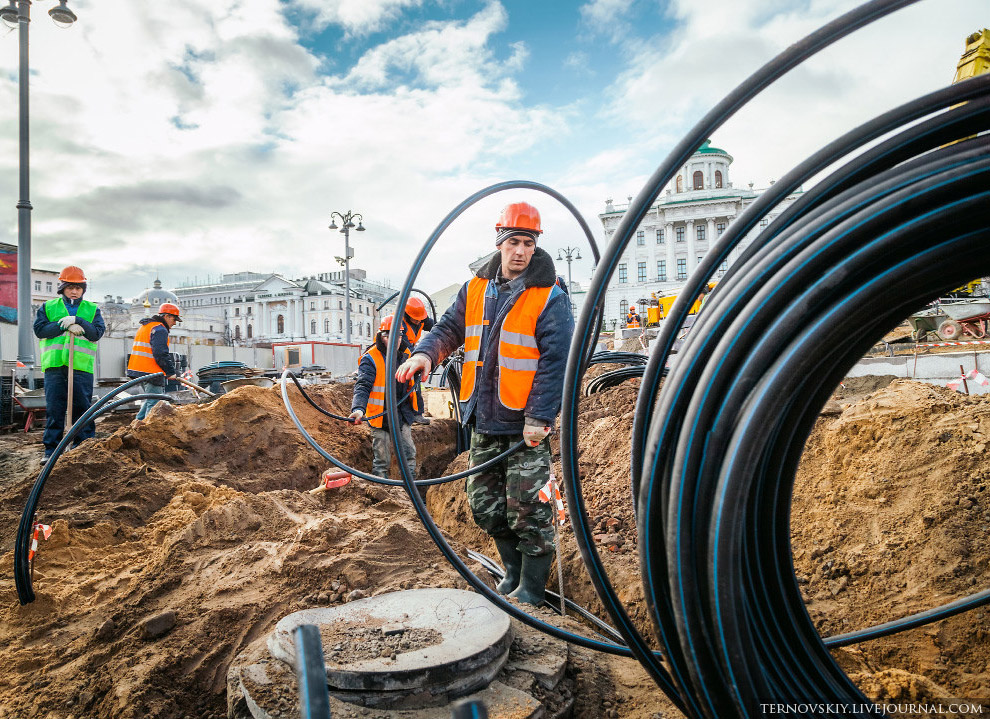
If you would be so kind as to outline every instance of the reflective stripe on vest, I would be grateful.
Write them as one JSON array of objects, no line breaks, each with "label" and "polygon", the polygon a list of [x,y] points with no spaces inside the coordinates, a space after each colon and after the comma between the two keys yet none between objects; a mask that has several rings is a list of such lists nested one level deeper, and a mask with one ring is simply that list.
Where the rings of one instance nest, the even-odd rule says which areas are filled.
[{"label": "reflective stripe on vest", "polygon": [[[140,326],[137,332],[126,369],[149,374],[156,373],[163,371],[154,359],[150,339],[153,329],[158,326],[165,326],[163,322],[153,321]],[[169,339],[167,334],[166,339],[166,347],[168,347]]]},{"label": "reflective stripe on vest", "polygon": [[489,284],[488,280],[476,277],[468,282],[464,322],[465,326],[464,349],[464,359],[463,363],[459,398],[462,403],[468,401],[473,394],[480,369],[483,363],[480,359],[481,340],[486,322],[484,318],[484,303]]},{"label": "reflective stripe on vest", "polygon": [[[68,366],[68,350],[69,336],[66,331],[56,337],[40,340],[41,365],[43,370],[60,367]],[[79,336],[74,338],[73,357],[73,370],[87,372],[92,374],[94,370],[97,345],[83,336]],[[47,319],[52,323],[70,314],[61,296],[46,302],[44,306]],[[81,299],[75,316],[91,323],[95,318],[97,307],[95,303]]]},{"label": "reflective stripe on vest", "polygon": [[[384,412],[386,396],[386,365],[385,360],[377,346],[372,346],[366,353],[374,361],[376,372],[374,383],[369,394],[365,415],[369,417]],[[370,425],[379,429],[383,427],[384,414],[383,416],[367,420]],[[414,392],[409,399],[414,410],[418,410],[418,402]],[[407,349],[403,353],[403,361],[409,354]],[[413,384],[408,383],[407,388]],[[402,396],[396,399],[402,400]]]},{"label": "reflective stripe on vest", "polygon": [[499,397],[502,404],[509,409],[524,410],[533,385],[540,358],[535,336],[537,321],[545,308],[554,287],[531,287],[523,291],[506,317],[500,331],[498,353],[499,375]]},{"label": "reflective stripe on vest", "polygon": [[[522,292],[509,311],[500,330],[498,353],[499,374],[498,385],[499,398],[502,404],[510,409],[520,410],[525,408],[533,383],[540,355],[535,338],[536,323],[546,305],[553,289],[552,287],[530,287]],[[460,402],[467,402],[474,393],[483,363],[481,359],[481,338],[486,322],[484,318],[484,302],[489,286],[489,280],[474,277],[468,286],[465,316],[465,355],[461,381]]]}]

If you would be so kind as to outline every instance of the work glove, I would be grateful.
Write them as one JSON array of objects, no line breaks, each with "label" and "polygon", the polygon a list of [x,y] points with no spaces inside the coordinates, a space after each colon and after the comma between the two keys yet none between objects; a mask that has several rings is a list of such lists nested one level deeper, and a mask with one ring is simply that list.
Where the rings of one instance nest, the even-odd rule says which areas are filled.
[{"label": "work glove", "polygon": [[527,417],[524,424],[523,437],[528,447],[537,447],[541,441],[547,437],[551,430],[550,426],[545,424],[542,420],[533,419]]},{"label": "work glove", "polygon": [[349,416],[349,420],[352,424],[356,425],[360,425],[364,416],[364,411],[360,409],[355,409]]},{"label": "work glove", "polygon": [[397,369],[395,377],[398,382],[406,382],[414,379],[417,374],[420,374],[421,380],[425,381],[432,369],[432,363],[428,356],[422,353],[415,353],[408,359]]},{"label": "work glove", "polygon": [[67,315],[57,320],[57,322],[63,331],[68,331],[70,326],[76,323],[76,318],[72,315]]},{"label": "work glove", "polygon": [[67,329],[70,333],[76,336],[80,336],[84,334],[84,329],[78,324],[70,324]]}]

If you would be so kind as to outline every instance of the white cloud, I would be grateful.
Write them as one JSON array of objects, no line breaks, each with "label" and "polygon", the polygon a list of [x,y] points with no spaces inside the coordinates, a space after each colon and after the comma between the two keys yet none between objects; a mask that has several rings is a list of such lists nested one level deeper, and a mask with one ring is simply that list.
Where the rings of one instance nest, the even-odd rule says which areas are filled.
[{"label": "white cloud", "polygon": [[[735,156],[734,182],[738,187],[751,179],[763,187],[834,138],[882,112],[949,83],[966,35],[986,23],[985,9],[967,0],[924,2],[895,13],[834,44],[779,80],[718,131],[712,141]],[[679,26],[672,46],[648,42],[611,89],[610,118],[623,123],[643,142],[656,133],[683,134],[734,87],[785,48],[859,3],[851,0],[838,3],[815,0],[797,5],[781,1],[768,4],[762,0],[722,0],[702,3],[676,0],[669,9]]]},{"label": "white cloud", "polygon": [[330,25],[340,25],[351,35],[362,35],[380,30],[391,20],[397,17],[404,9],[422,6],[422,0],[289,0],[289,4],[302,10],[313,19],[317,29],[322,29]]}]

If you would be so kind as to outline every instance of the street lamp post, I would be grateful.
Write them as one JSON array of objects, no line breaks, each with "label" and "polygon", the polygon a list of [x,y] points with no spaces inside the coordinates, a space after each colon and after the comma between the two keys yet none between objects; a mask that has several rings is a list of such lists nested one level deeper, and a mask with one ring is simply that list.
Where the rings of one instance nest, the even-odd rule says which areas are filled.
[{"label": "street lamp post", "polygon": [[357,219],[356,231],[364,231],[362,214],[348,212],[342,213],[335,211],[331,212],[331,222],[328,229],[334,230],[338,229],[334,217],[341,219],[341,226],[339,230],[345,237],[345,254],[344,258],[345,276],[345,342],[349,344],[351,340],[350,302],[349,259],[354,256],[349,246],[349,230],[355,227],[353,220]]},{"label": "street lamp post", "polygon": [[[19,29],[19,199],[16,206],[18,211],[18,239],[17,302],[18,344],[17,361],[25,366],[21,374],[27,376],[29,386],[33,388],[34,347],[31,296],[31,209],[29,186],[29,47],[30,0],[9,0],[8,5],[0,9],[0,20],[10,27]],[[67,27],[76,20],[76,16],[66,5],[67,0],[59,0],[59,5],[49,10],[49,15],[58,26]]]},{"label": "street lamp post", "polygon": [[579,248],[567,247],[563,249],[558,249],[557,261],[562,261],[566,260],[568,269],[568,283],[567,288],[569,300],[571,305],[572,315],[575,309],[575,305],[572,299],[570,299],[570,294],[572,289],[571,278],[571,264],[573,260],[581,259]]}]

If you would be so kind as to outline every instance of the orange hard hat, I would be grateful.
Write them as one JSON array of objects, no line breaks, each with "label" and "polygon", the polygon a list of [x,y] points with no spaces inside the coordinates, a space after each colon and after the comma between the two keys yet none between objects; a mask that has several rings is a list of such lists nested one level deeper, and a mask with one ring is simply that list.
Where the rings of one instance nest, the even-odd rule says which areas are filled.
[{"label": "orange hard hat", "polygon": [[412,296],[407,302],[405,309],[405,314],[415,321],[420,322],[426,319],[427,315],[427,311],[425,305],[421,299]]},{"label": "orange hard hat", "polygon": [[60,282],[75,284],[84,284],[88,282],[81,268],[74,266],[66,266],[57,277]]},{"label": "orange hard hat", "polygon": [[634,306],[630,306],[629,311],[630,312],[634,312],[636,311],[636,307],[633,305]]},{"label": "orange hard hat", "polygon": [[173,314],[177,319],[180,315],[180,311],[178,306],[172,303],[164,303],[160,305],[158,310],[158,314]]},{"label": "orange hard hat", "polygon": [[392,327],[393,321],[393,315],[387,315],[382,321],[379,328],[379,332],[390,331]]},{"label": "orange hard hat", "polygon": [[496,225],[496,230],[504,228],[529,230],[538,234],[542,234],[540,213],[534,206],[524,202],[517,202],[505,206],[502,210]]}]

